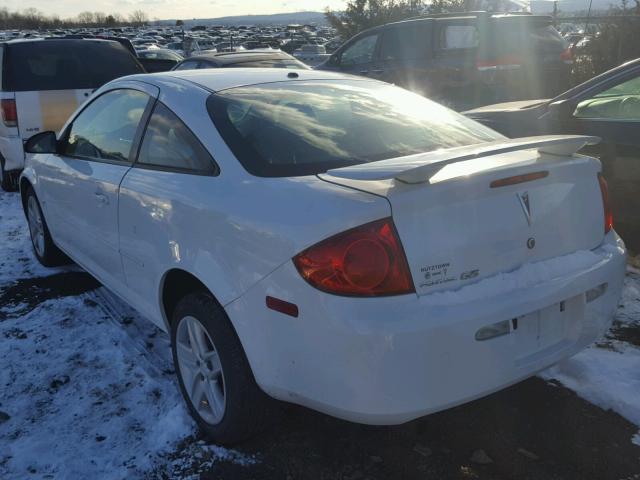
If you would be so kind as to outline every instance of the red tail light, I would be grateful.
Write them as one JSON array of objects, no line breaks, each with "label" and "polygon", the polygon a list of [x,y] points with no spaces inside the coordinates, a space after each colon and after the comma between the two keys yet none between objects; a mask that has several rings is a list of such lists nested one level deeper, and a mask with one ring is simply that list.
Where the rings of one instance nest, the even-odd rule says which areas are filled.
[{"label": "red tail light", "polygon": [[514,55],[507,55],[492,59],[478,60],[476,65],[479,71],[494,70],[504,70],[517,69],[522,66],[522,62],[521,58]]},{"label": "red tail light", "polygon": [[560,53],[560,58],[564,63],[569,64],[573,64],[573,57],[572,48],[568,47]]},{"label": "red tail light", "polygon": [[380,296],[404,294],[415,292],[414,286],[403,249],[391,218],[387,218],[357,227],[324,240],[295,256],[293,260],[296,267],[304,279],[316,288],[329,293],[348,296]]},{"label": "red tail light", "polygon": [[601,174],[598,174],[598,178],[602,197],[604,212],[604,230],[605,234],[613,229],[613,215],[609,199],[609,194],[607,182]]},{"label": "red tail light", "polygon": [[17,112],[16,103],[14,99],[2,99],[0,102],[0,109],[4,125],[9,127],[13,127],[17,126]]}]

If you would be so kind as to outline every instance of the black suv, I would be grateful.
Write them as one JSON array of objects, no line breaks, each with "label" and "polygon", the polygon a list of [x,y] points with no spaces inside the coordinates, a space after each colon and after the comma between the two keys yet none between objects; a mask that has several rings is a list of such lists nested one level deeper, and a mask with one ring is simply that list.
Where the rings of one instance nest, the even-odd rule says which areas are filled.
[{"label": "black suv", "polygon": [[464,13],[427,16],[372,28],[357,35],[345,43],[325,62],[316,68],[367,76],[402,86],[458,109],[503,101],[554,96],[568,88],[572,57],[569,46],[552,25],[552,17],[527,14],[499,14],[483,12]]}]

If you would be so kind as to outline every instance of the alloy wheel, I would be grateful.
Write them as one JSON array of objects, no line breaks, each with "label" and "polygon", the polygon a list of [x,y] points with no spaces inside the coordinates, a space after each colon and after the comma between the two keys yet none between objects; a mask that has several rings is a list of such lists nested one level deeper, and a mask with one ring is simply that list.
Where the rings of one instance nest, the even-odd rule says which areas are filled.
[{"label": "alloy wheel", "polygon": [[177,330],[176,345],[178,364],[184,387],[194,408],[204,421],[212,425],[219,424],[225,414],[226,400],[224,375],[218,352],[207,330],[199,320],[192,316],[186,316],[180,320]]},{"label": "alloy wheel", "polygon": [[28,200],[28,221],[31,239],[35,250],[40,257],[44,257],[45,247],[45,241],[44,226],[39,206],[35,197],[31,195]]}]

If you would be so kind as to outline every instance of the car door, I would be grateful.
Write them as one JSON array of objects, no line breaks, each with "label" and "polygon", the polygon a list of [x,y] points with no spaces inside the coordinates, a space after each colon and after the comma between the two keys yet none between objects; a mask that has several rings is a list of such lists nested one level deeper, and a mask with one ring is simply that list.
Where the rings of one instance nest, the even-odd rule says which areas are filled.
[{"label": "car door", "polygon": [[390,27],[384,30],[380,44],[378,56],[371,71],[371,76],[382,81],[395,84],[429,97],[432,92],[430,85],[432,73],[432,20],[417,20]]},{"label": "car door", "polygon": [[46,196],[47,214],[52,215],[53,234],[56,242],[80,264],[104,283],[115,288],[125,282],[119,252],[118,225],[118,194],[121,180],[133,162],[135,147],[142,133],[143,119],[157,93],[156,88],[133,82],[123,82],[116,88],[100,95],[91,101],[68,125],[60,142],[59,155],[50,156],[40,179]]},{"label": "car door", "polygon": [[635,69],[625,75],[591,90],[570,102],[571,115],[562,120],[560,130],[567,133],[571,133],[598,136],[603,140],[600,144],[582,153],[592,154],[599,157],[603,164],[603,173],[608,182],[617,230],[633,251],[640,251],[640,197],[637,192],[640,184],[640,69]]},{"label": "car door", "polygon": [[475,19],[469,20],[463,19],[459,20],[453,19],[439,20],[434,25],[434,53],[431,85],[435,96],[434,99],[459,110],[474,106],[476,99],[483,93],[477,90],[481,87],[477,82],[477,68],[476,61],[479,43],[479,34]]},{"label": "car door", "polygon": [[213,238],[216,234],[216,217],[203,207],[214,192],[216,184],[211,182],[211,177],[218,175],[218,168],[211,156],[196,137],[174,112],[158,100],[149,119],[136,162],[126,175],[120,189],[119,216],[120,248],[122,262],[130,296],[141,311],[151,318],[158,318],[157,291],[163,274],[172,266],[179,266],[187,257],[200,253],[191,251],[189,242],[184,239]]},{"label": "car door", "polygon": [[381,31],[376,31],[358,37],[344,47],[341,51],[337,52],[332,61],[327,65],[345,73],[364,76],[371,76],[373,67],[377,58],[378,45],[381,37]]}]

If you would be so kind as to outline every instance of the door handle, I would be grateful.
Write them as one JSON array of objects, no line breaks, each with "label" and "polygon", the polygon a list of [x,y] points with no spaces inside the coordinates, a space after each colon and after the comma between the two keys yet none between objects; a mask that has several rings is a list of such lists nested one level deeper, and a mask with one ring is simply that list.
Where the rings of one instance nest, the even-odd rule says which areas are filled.
[{"label": "door handle", "polygon": [[107,205],[109,204],[109,200],[108,196],[100,192],[95,192],[95,194],[94,194],[97,200],[100,205]]},{"label": "door handle", "polygon": [[372,73],[376,74],[380,74],[384,73],[384,70],[380,69],[374,69],[376,70],[372,70]]},{"label": "door handle", "polygon": [[360,71],[359,72],[360,75],[365,75],[369,73],[368,70],[362,70]]}]

